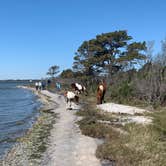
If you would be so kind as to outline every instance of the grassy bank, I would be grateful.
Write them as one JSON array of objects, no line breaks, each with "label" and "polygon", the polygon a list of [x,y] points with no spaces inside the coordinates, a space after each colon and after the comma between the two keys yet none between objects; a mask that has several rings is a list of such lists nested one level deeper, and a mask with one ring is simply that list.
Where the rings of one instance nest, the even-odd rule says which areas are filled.
[{"label": "grassy bank", "polygon": [[[94,99],[93,97],[87,100],[86,98],[86,103],[83,110],[76,114],[84,118],[80,121],[78,123],[83,134],[93,137],[103,139],[104,143],[98,147],[96,153],[97,157],[102,160],[106,160],[110,162],[110,164],[116,164],[116,166],[139,166],[137,165],[144,166],[164,166],[166,162],[166,113],[165,109],[159,111],[155,111],[149,115],[153,117],[153,123],[148,125],[144,125],[132,123],[129,123],[124,125],[120,125],[120,123],[116,123],[120,120],[113,114],[104,113],[101,111],[96,109]],[[100,123],[100,120],[110,122],[109,124]]]}]

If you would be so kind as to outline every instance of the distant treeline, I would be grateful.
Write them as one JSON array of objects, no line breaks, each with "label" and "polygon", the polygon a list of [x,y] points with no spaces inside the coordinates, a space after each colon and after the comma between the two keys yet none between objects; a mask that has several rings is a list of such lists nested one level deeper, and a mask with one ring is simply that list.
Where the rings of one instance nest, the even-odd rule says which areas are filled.
[{"label": "distant treeline", "polygon": [[[18,80],[12,79],[8,79],[6,80],[0,80],[0,82],[10,82],[14,83],[21,82],[30,82],[30,80],[28,79],[23,80],[25,79],[16,79]],[[34,81],[36,80],[31,80]]]}]

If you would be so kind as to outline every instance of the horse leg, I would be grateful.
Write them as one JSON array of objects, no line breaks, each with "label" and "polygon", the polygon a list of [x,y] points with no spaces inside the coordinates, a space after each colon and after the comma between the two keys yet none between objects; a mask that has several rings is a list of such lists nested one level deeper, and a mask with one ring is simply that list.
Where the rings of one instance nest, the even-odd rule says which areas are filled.
[{"label": "horse leg", "polygon": [[101,105],[103,101],[104,103],[104,99],[105,93],[104,91],[101,97]]},{"label": "horse leg", "polygon": [[70,101],[70,109],[71,107],[71,99]]},{"label": "horse leg", "polygon": [[100,104],[102,104],[102,96],[100,96]]},{"label": "horse leg", "polygon": [[101,104],[101,97],[98,93],[97,98],[97,104]]},{"label": "horse leg", "polygon": [[67,110],[69,105],[69,100],[70,99],[66,98],[67,106]]}]

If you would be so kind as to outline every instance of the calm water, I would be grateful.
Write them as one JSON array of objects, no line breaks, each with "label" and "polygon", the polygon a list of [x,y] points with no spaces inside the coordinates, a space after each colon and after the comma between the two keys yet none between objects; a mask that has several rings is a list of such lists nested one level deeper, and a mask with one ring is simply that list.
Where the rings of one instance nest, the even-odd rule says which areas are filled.
[{"label": "calm water", "polygon": [[2,157],[4,153],[8,150],[16,143],[16,139],[24,134],[27,130],[27,129],[31,127],[38,114],[37,110],[40,106],[40,104],[36,96],[29,91],[24,89],[20,89],[15,86],[20,85],[24,83],[7,83],[3,82],[2,84],[0,81],[0,158]]}]

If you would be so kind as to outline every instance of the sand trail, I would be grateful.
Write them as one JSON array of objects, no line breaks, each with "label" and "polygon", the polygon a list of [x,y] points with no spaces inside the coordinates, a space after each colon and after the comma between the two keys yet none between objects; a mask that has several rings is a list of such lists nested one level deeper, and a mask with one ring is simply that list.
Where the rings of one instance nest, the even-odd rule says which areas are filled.
[{"label": "sand trail", "polygon": [[66,110],[66,103],[64,97],[57,94],[54,94],[47,91],[42,91],[41,93],[45,95],[50,97],[50,100],[54,101],[57,103],[57,107],[55,107],[54,112],[58,114],[58,117],[54,126],[51,132],[50,140],[48,149],[47,150],[44,155],[42,164],[40,165],[46,166],[44,165],[51,166],[99,166],[101,165],[99,159],[96,158],[95,154],[97,146],[97,140],[93,139],[93,138],[82,135],[78,126],[75,122],[79,119],[78,118],[74,113],[79,109],[79,106],[74,104],[73,105],[74,110]]}]

